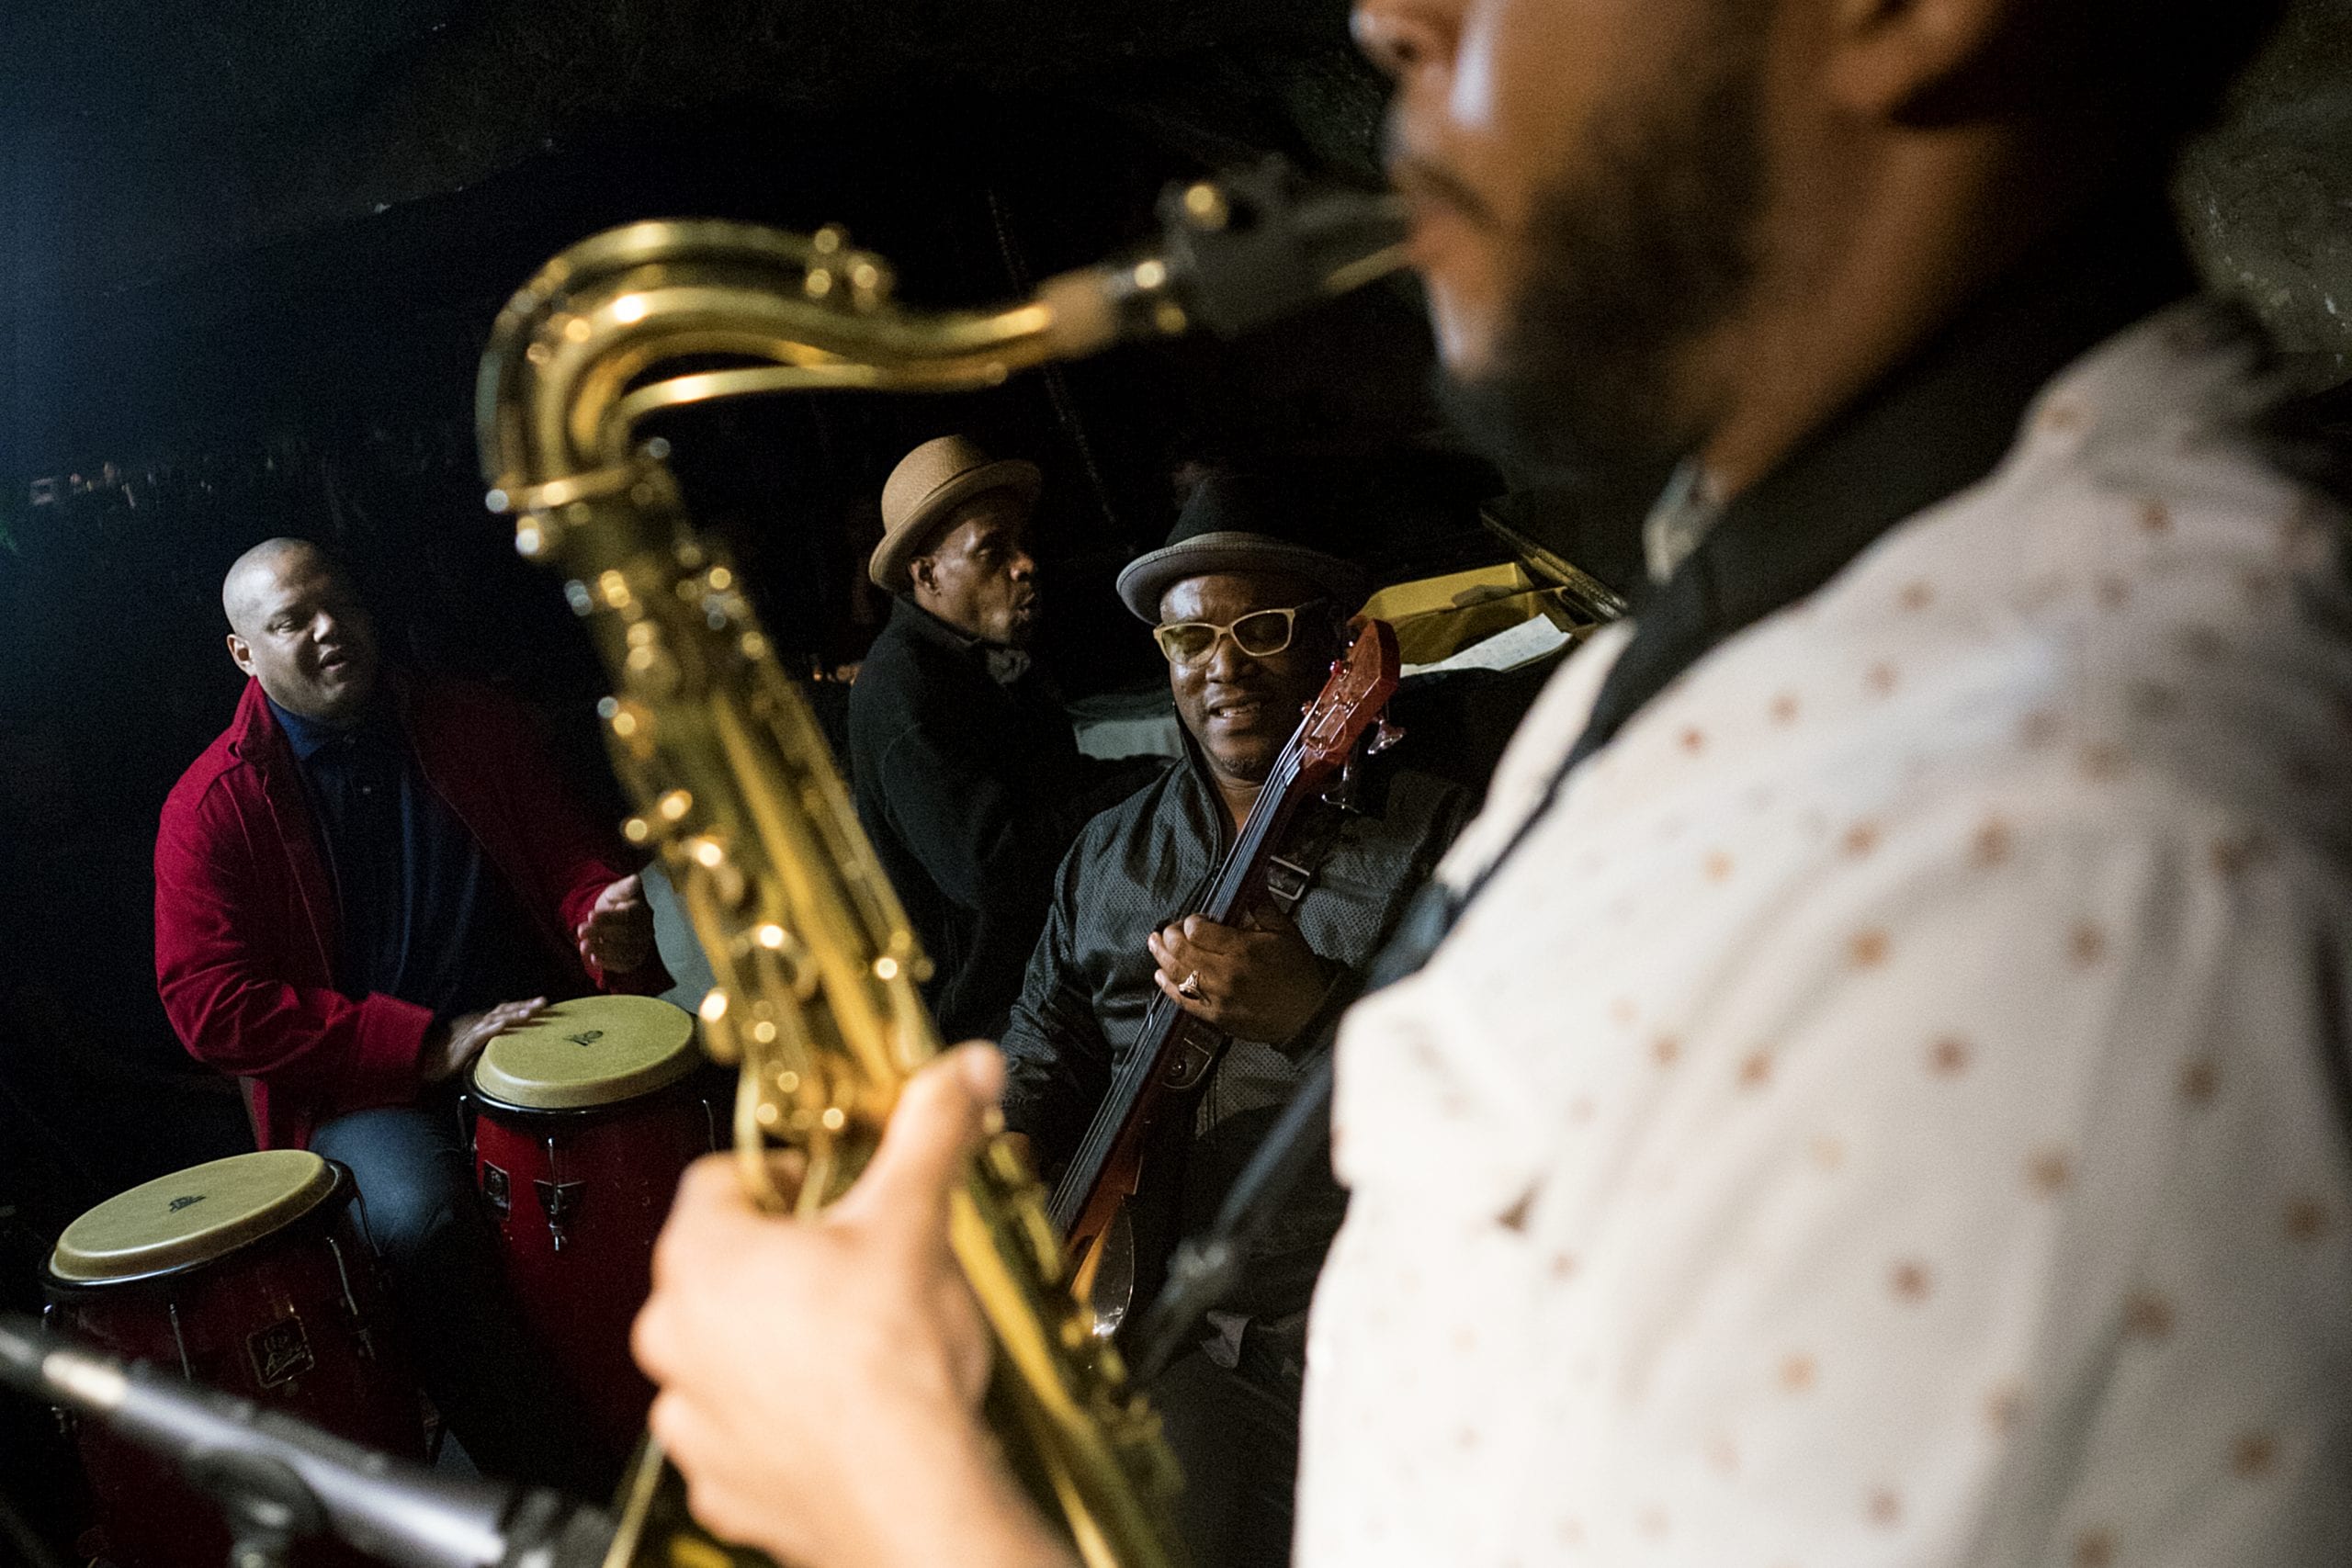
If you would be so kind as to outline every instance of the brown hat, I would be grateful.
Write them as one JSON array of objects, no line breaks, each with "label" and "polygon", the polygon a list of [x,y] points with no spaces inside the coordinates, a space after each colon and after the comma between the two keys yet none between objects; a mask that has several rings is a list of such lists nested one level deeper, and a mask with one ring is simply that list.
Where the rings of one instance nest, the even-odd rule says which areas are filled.
[{"label": "brown hat", "polygon": [[907,566],[932,543],[933,535],[966,502],[989,491],[1012,491],[1025,506],[1034,502],[1041,486],[1041,472],[1035,465],[1020,459],[994,460],[971,438],[959,434],[936,437],[914,448],[896,467],[884,485],[881,505],[885,534],[869,560],[869,577],[876,585],[893,593],[907,589]]}]

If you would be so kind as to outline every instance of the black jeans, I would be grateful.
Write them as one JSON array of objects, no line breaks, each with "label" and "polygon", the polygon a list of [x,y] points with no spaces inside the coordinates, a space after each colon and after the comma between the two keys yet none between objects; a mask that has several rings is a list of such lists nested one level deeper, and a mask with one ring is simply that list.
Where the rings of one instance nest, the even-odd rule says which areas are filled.
[{"label": "black jeans", "polygon": [[1177,1520],[1195,1568],[1282,1568],[1290,1562],[1298,1445],[1298,1404],[1244,1373],[1252,1367],[1246,1354],[1242,1371],[1227,1371],[1197,1349],[1172,1363],[1147,1391],[1162,1416],[1164,1433],[1185,1475]]},{"label": "black jeans", "polygon": [[453,1096],[437,1096],[426,1104],[367,1110],[335,1118],[316,1130],[311,1148],[348,1167],[357,1182],[369,1241],[383,1263],[402,1333],[425,1390],[470,1458],[484,1473],[555,1486],[602,1501],[618,1478],[618,1460],[594,1438],[583,1408],[523,1320],[502,1272],[495,1235],[481,1208]]}]

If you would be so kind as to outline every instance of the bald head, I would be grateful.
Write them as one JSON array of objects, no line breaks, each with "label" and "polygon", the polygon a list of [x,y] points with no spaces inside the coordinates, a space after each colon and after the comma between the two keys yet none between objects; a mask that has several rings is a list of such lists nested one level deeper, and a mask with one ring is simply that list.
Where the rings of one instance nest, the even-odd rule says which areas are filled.
[{"label": "bald head", "polygon": [[297,538],[273,538],[246,550],[229,570],[222,585],[222,604],[231,627],[226,641],[234,663],[257,681],[273,702],[294,714],[331,724],[356,720],[373,694],[379,664],[372,624],[339,566],[319,546]]},{"label": "bald head", "polygon": [[342,575],[322,549],[309,540],[282,536],[257,543],[236,558],[225,575],[221,592],[223,609],[232,628],[241,630],[252,624],[253,615],[280,575],[288,570],[318,570],[339,579]]}]

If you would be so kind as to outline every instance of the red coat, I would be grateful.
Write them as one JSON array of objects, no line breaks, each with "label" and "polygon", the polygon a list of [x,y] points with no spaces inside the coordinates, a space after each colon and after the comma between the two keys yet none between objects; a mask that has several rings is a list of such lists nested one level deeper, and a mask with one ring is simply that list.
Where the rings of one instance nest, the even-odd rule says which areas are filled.
[{"label": "red coat", "polygon": [[[290,749],[256,682],[249,683],[232,724],[184,774],[164,801],[156,846],[156,962],[162,1002],[183,1043],[198,1060],[244,1078],[259,1145],[304,1147],[316,1125],[338,1113],[413,1100],[431,1010],[379,992],[353,1001],[334,987],[337,909]],[[656,993],[671,983],[658,958],[627,976],[592,975],[582,964],[572,934],[604,887],[628,872],[616,840],[598,831],[563,790],[521,709],[480,688],[423,684],[398,689],[403,721],[424,773],[516,893],[523,908],[579,987]]]}]

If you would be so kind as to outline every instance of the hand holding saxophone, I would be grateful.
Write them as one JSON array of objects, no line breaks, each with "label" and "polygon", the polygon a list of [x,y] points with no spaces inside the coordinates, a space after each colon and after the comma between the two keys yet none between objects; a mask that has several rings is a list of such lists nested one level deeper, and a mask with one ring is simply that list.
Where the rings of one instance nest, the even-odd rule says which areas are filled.
[{"label": "hand holding saxophone", "polygon": [[654,1293],[635,1325],[637,1359],[662,1388],[650,1427],[688,1483],[692,1509],[711,1530],[802,1568],[863,1568],[954,1562],[981,1568],[1063,1568],[1071,1559],[1019,1492],[978,1413],[991,1357],[989,1331],[948,1244],[949,1201],[1002,1085],[1002,1062],[991,1048],[970,1045],[940,1057],[909,1083],[870,1166],[849,1192],[812,1221],[771,1218],[753,1209],[727,1158],[708,1158],[688,1171],[654,1258]]}]

